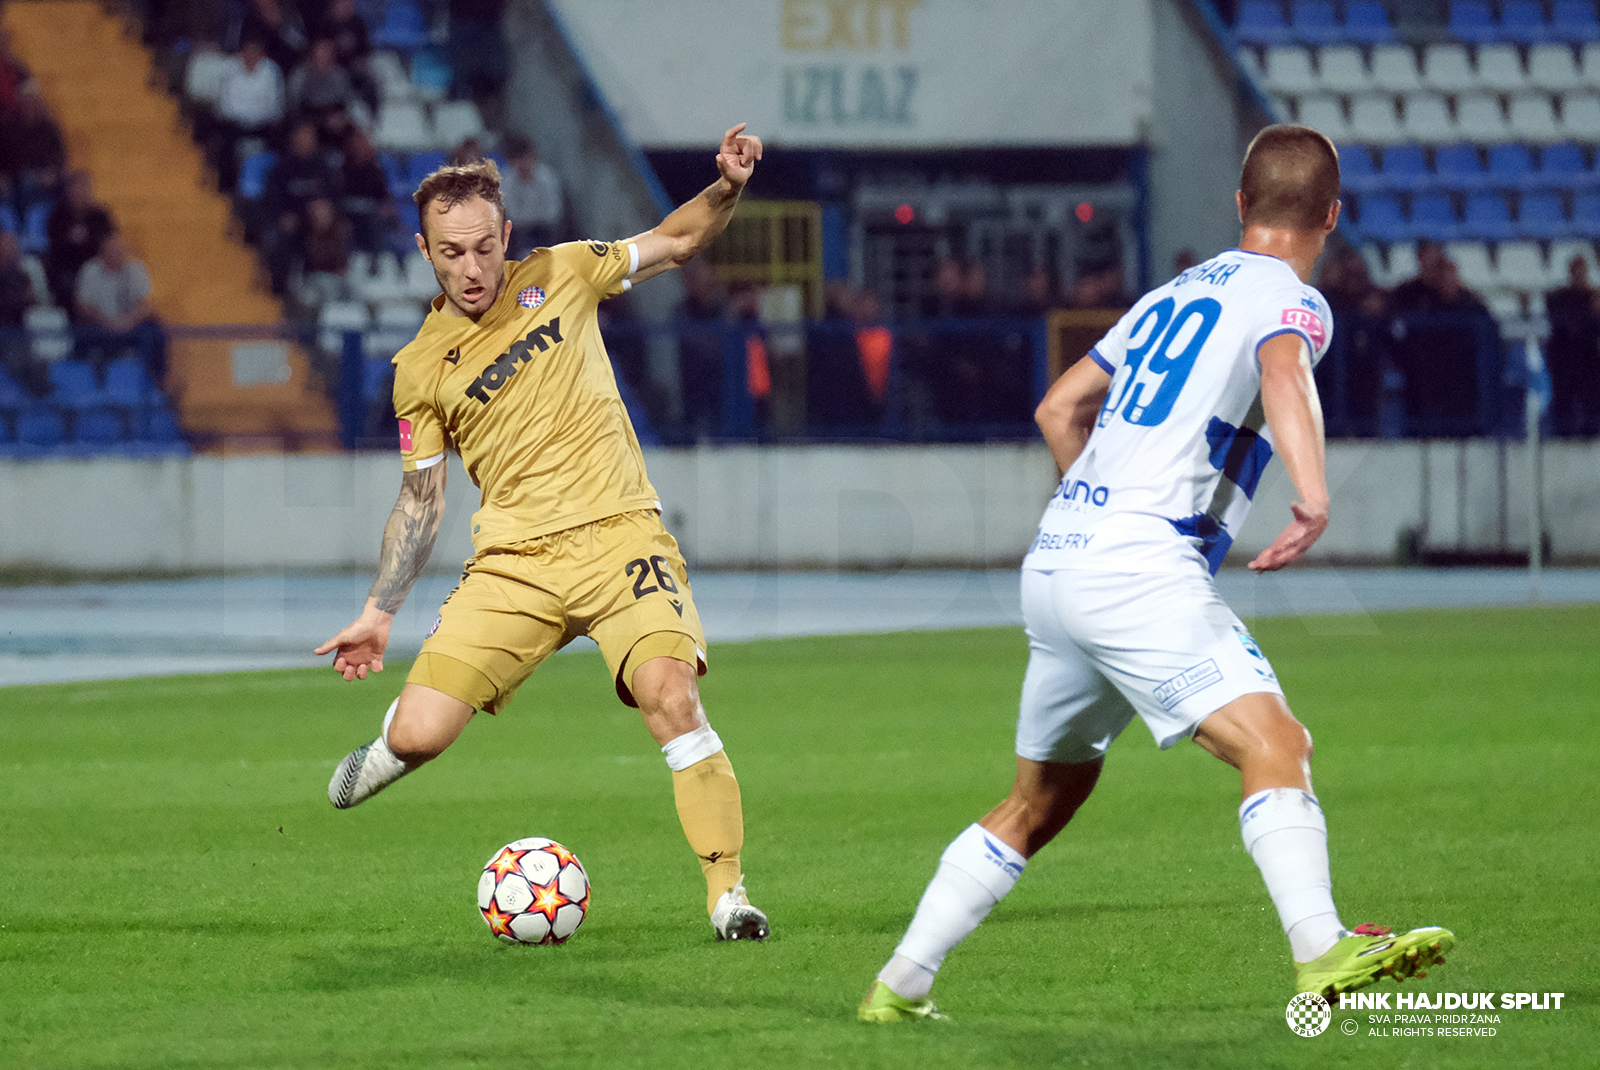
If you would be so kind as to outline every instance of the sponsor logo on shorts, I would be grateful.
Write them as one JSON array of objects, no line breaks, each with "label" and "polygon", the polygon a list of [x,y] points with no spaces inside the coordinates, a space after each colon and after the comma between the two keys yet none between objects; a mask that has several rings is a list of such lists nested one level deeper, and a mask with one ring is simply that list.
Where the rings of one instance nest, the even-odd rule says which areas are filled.
[{"label": "sponsor logo on shorts", "polygon": [[1263,653],[1251,635],[1244,628],[1235,627],[1236,634],[1244,648],[1257,659],[1266,660]]},{"label": "sponsor logo on shorts", "polygon": [[1159,685],[1153,692],[1155,698],[1166,709],[1171,710],[1184,699],[1222,680],[1222,674],[1214,659],[1207,659]]}]

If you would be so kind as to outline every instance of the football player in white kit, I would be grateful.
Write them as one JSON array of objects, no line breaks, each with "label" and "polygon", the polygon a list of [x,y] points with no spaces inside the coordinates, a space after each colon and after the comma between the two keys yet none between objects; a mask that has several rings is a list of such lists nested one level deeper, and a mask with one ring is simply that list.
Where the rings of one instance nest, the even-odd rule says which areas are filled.
[{"label": "football player in white kit", "polygon": [[864,1021],[889,1022],[938,1016],[928,991],[944,958],[1014,886],[1028,859],[1060,832],[1093,789],[1111,743],[1137,713],[1164,749],[1188,737],[1241,772],[1243,802],[1238,814],[1246,848],[1259,867],[1289,940],[1298,989],[1331,998],[1389,975],[1399,980],[1442,961],[1455,936],[1436,926],[1396,935],[1382,925],[1344,929],[1332,900],[1326,825],[1310,779],[1311,736],[1290,712],[1271,665],[1212,583],[1271,456],[1280,454],[1297,493],[1288,527],[1249,566],[1258,572],[1279,569],[1299,558],[1326,529],[1329,513],[1321,413],[1312,372],[1331,340],[1328,303],[1307,281],[1340,212],[1338,155],[1329,139],[1306,127],[1279,125],[1264,129],[1249,146],[1236,199],[1243,231],[1239,246],[1190,269],[1143,297],[1094,348],[1051,387],[1035,415],[1063,476],[1022,566],[1022,603],[1030,649],[1016,739],[1018,773],[1008,798],[950,843],[906,933],[858,1009]]}]

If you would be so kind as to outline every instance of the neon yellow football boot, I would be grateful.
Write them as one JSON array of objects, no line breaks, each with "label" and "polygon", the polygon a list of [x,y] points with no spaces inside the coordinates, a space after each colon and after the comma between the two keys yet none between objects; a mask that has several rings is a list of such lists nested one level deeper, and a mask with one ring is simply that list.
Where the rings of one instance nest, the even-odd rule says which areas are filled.
[{"label": "neon yellow football boot", "polygon": [[881,980],[876,979],[858,1008],[858,1019],[863,1022],[878,1023],[925,1020],[942,1020],[947,1017],[940,1013],[930,998],[911,1000],[897,995]]},{"label": "neon yellow football boot", "polygon": [[1444,964],[1444,953],[1452,949],[1456,941],[1453,933],[1441,927],[1418,928],[1397,936],[1386,926],[1363,924],[1341,939],[1327,952],[1311,962],[1295,963],[1297,992],[1317,992],[1337,1008],[1339,993],[1367,987],[1386,974],[1398,983],[1409,977],[1425,977],[1428,967]]}]

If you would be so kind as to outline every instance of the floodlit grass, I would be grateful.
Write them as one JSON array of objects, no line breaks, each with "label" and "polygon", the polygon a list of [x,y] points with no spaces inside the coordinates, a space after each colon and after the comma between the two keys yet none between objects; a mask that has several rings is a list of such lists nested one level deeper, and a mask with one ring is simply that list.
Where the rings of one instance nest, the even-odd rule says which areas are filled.
[{"label": "floodlit grass", "polygon": [[[1379,635],[1335,636],[1299,620],[1259,622],[1255,630],[1318,744],[1317,786],[1330,817],[1336,892],[1345,921],[1454,927],[1462,945],[1417,991],[1565,991],[1562,1011],[1502,1011],[1496,1037],[1367,1037],[1367,1015],[1340,1014],[1318,1039],[1296,1037],[1282,1019],[1292,983],[1278,920],[1237,837],[1237,777],[1189,744],[1161,754],[1138,724],[1115,747],[1097,793],[986,924],[950,957],[935,992],[951,1021],[885,1028],[857,1024],[853,1008],[898,938],[945,843],[1004,794],[1025,645],[1015,629],[719,646],[703,693],[745,789],[747,884],[776,930],[767,945],[715,944],[703,913],[703,884],[675,821],[668,770],[632,712],[615,703],[598,654],[552,658],[502,717],[480,719],[442,760],[353,812],[333,812],[323,794],[335,760],[371,735],[406,666],[359,685],[323,670],[0,689],[0,1066],[11,1067],[887,1067],[1593,1066],[1600,988],[1594,915],[1600,847],[1593,798],[1600,739],[1600,608],[1378,615]],[[564,948],[512,948],[491,939],[474,909],[476,874],[495,847],[525,834],[554,836],[579,852],[596,886],[589,920]]]}]

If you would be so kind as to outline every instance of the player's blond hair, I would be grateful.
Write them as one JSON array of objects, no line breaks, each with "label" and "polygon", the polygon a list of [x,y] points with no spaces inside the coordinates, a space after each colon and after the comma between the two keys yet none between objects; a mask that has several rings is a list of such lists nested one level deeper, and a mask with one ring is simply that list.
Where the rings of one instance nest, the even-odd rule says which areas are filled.
[{"label": "player's blond hair", "polygon": [[422,235],[427,238],[426,222],[429,206],[440,201],[439,211],[445,211],[473,197],[479,197],[493,205],[502,224],[506,218],[506,210],[500,186],[500,171],[493,160],[482,158],[462,163],[447,164],[435,170],[420,183],[412,198],[417,208]]},{"label": "player's blond hair", "polygon": [[1267,126],[1254,137],[1247,150],[1240,181],[1245,226],[1260,225],[1311,231],[1321,228],[1340,191],[1340,171],[1337,151],[1328,137],[1309,127],[1287,124]]}]

